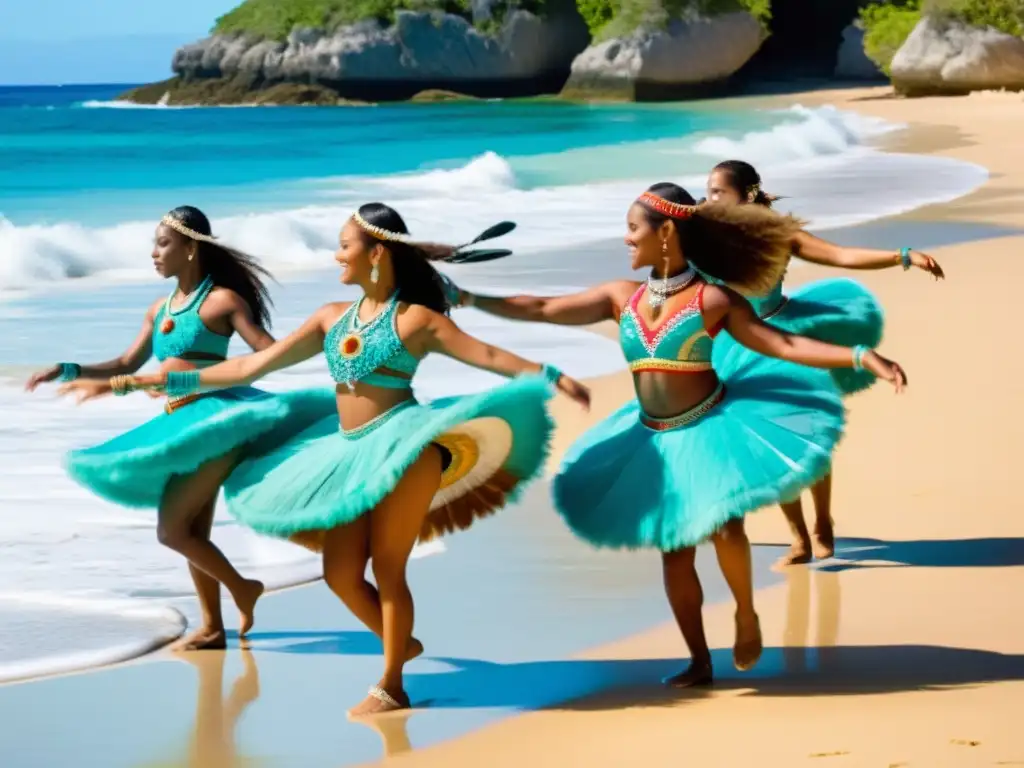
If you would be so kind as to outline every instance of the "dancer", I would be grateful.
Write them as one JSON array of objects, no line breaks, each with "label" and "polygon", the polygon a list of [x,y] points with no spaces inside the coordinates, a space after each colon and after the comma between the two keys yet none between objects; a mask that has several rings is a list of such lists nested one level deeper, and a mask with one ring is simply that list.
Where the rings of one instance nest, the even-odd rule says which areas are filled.
[{"label": "dancer", "polygon": [[[215,649],[227,647],[221,607],[220,583],[227,588],[240,612],[240,635],[252,628],[254,605],[264,589],[262,582],[243,578],[210,539],[216,499],[222,483],[244,452],[255,449],[254,440],[286,436],[279,430],[292,430],[321,418],[334,407],[328,392],[299,392],[280,397],[245,386],[210,395],[168,399],[163,414],[98,446],[70,452],[65,463],[72,478],[101,497],[123,506],[158,509],[157,534],[159,542],[186,557],[200,604],[203,625],[176,645],[177,650]],[[270,303],[264,279],[270,275],[250,256],[221,244],[212,236],[209,220],[200,210],[186,205],[168,212],[157,225],[152,259],[158,275],[178,280],[170,296],[154,303],[146,313],[139,335],[122,356],[90,366],[64,362],[32,376],[26,386],[30,392],[45,381],[89,382],[89,386],[110,391],[109,377],[122,378],[139,370],[154,354],[161,363],[161,371],[196,369],[224,360],[231,337],[237,332],[255,351],[268,348],[274,340],[268,332]]]},{"label": "dancer", "polygon": [[[799,222],[760,208],[694,204],[694,199],[678,185],[663,183],[652,186],[628,209],[626,238],[633,269],[650,268],[647,284],[628,281],[610,282],[570,296],[493,298],[461,291],[462,303],[508,319],[578,325],[613,319],[619,321],[621,343],[634,378],[637,398],[591,429],[570,448],[554,483],[554,503],[575,534],[599,547],[660,549],[667,597],[692,657],[689,668],[665,682],[678,688],[712,682],[712,667],[701,615],[703,593],[694,566],[695,546],[710,538],[737,605],[734,662],[738,670],[750,669],[761,655],[762,640],[753,598],[750,547],[743,527],[744,514],[791,497],[824,475],[843,426],[843,405],[828,374],[818,369],[860,368],[891,381],[899,392],[907,381],[901,367],[868,349],[841,347],[786,333],[761,322],[748,302],[730,288],[706,283],[695,270],[752,292],[763,291],[781,279]],[[722,329],[744,347],[720,366],[712,367],[712,343]]]},{"label": "dancer", "polygon": [[[784,297],[781,279],[768,293],[749,299],[761,318],[780,328],[832,343],[874,347],[881,342],[883,327],[883,310],[874,295],[856,281],[840,278],[811,282]],[[941,266],[929,255],[906,248],[895,251],[840,247],[801,230],[794,235],[790,246],[793,256],[817,264],[849,269],[874,270],[901,266],[906,270],[916,267],[940,279],[945,277]],[[815,509],[813,537],[805,522],[800,496],[781,505],[793,536],[793,542],[787,554],[777,562],[779,566],[807,563],[813,558],[825,559],[834,555],[835,541],[831,504],[832,473],[830,472],[809,488]],[[760,176],[754,167],[744,161],[730,160],[718,164],[710,175],[707,184],[708,201],[726,204],[754,204],[770,207],[775,198],[762,190]],[[836,370],[832,375],[844,396],[869,388],[876,380],[867,372]],[[725,343],[716,348],[716,356],[728,354],[732,345]]]},{"label": "dancer", "polygon": [[[429,260],[451,257],[451,247],[414,243],[400,214],[380,202],[360,207],[342,228],[336,259],[342,267],[341,281],[363,291],[357,302],[326,304],[289,337],[262,351],[195,372],[158,374],[121,380],[116,385],[121,391],[158,388],[183,396],[201,388],[236,387],[324,352],[337,388],[337,415],[321,421],[271,453],[242,462],[225,485],[229,509],[240,521],[262,534],[289,538],[323,552],[325,582],[369,629],[384,639],[383,678],[350,714],[361,717],[411,706],[403,685],[403,665],[424,649],[413,637],[413,601],[406,579],[406,565],[415,542],[470,526],[476,518],[492,514],[542,469],[552,427],[545,405],[553,386],[587,407],[590,391],[550,366],[533,363],[464,334],[446,315],[449,305],[441,279]],[[484,393],[418,404],[410,384],[423,356],[438,352],[473,366],[507,376],[532,373]],[[77,382],[67,386],[86,400],[102,390]],[[373,566],[376,589],[364,578],[368,560]]]}]

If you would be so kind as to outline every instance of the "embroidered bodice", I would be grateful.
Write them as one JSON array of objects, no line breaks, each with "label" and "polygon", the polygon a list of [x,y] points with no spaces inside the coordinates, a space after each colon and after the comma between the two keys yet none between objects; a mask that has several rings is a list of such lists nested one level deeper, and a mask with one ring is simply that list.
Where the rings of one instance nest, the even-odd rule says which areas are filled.
[{"label": "embroidered bodice", "polygon": [[[364,325],[359,320],[359,312],[363,299],[353,303],[331,328],[325,337],[324,351],[332,377],[338,383],[346,383],[350,389],[359,381],[375,386],[397,389],[411,387],[411,379],[418,367],[420,361],[409,353],[399,336],[397,328],[397,297],[393,296],[378,315]],[[394,375],[388,371],[407,374],[409,378]]]},{"label": "embroidered bodice", "polygon": [[155,332],[153,338],[153,353],[160,362],[170,358],[180,358],[189,353],[201,353],[226,359],[230,337],[217,334],[206,327],[199,314],[200,308],[214,287],[212,279],[208,277],[201,282],[182,306],[175,309],[171,307],[171,301],[177,290],[173,291],[158,312],[155,319]]},{"label": "embroidered bodice", "polygon": [[638,304],[646,290],[643,286],[632,296],[620,318],[620,343],[632,373],[646,371],[695,372],[711,370],[711,354],[713,339],[719,329],[706,329],[703,316],[703,295],[706,285],[702,284],[684,306],[658,324],[655,329],[649,329],[639,313]]}]

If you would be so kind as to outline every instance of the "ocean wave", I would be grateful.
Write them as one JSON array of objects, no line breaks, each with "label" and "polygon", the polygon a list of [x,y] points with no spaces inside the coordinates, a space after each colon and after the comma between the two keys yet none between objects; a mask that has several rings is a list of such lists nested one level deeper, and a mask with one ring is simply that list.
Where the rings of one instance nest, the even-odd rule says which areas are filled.
[{"label": "ocean wave", "polygon": [[[217,218],[215,232],[226,242],[259,256],[276,273],[327,267],[336,245],[338,228],[355,206],[369,199],[381,199],[399,208],[415,236],[436,241],[463,241],[500,219],[515,219],[520,227],[500,243],[521,253],[557,250],[569,246],[621,237],[623,214],[638,192],[653,181],[668,179],[684,184],[699,198],[708,168],[716,159],[743,158],[757,165],[769,190],[787,196],[787,204],[818,229],[866,221],[970,193],[988,177],[985,168],[945,158],[888,154],[871,149],[871,141],[900,127],[830,107],[795,107],[782,113],[784,122],[762,131],[583,149],[547,156],[504,158],[490,151],[457,167],[375,177],[356,176],[314,179],[304,182],[313,206]],[[16,226],[0,216],[0,292],[32,290],[86,278],[109,280],[146,280],[154,276],[149,258],[154,222],[130,221],[107,227],[88,227],[75,223]],[[570,182],[530,184],[539,168],[547,168],[548,177]],[[591,180],[571,183],[574,173]]]}]

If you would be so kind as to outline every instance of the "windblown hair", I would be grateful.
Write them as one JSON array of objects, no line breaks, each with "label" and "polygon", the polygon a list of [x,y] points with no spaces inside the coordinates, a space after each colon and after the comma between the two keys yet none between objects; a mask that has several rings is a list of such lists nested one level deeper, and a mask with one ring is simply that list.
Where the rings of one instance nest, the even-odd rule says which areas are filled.
[{"label": "windblown hair", "polygon": [[[215,286],[226,288],[238,294],[249,307],[254,319],[264,330],[271,327],[270,309],[273,305],[265,281],[273,277],[253,256],[219,243],[196,239],[198,261],[203,277],[210,276]],[[182,206],[169,211],[168,215],[199,235],[212,236],[211,224],[206,215],[196,207]],[[188,235],[178,232],[180,236],[190,239]]]},{"label": "windblown hair", "polygon": [[[724,173],[730,185],[739,195],[744,202],[748,202],[767,207],[771,207],[773,202],[779,198],[766,194],[761,188],[761,178],[755,167],[745,161],[737,160],[726,160],[715,166],[714,171],[720,171]],[[750,192],[754,192],[754,199],[749,201]]]},{"label": "windblown hair", "polygon": [[[408,243],[378,238],[360,227],[361,236],[368,245],[381,244],[391,253],[398,299],[409,304],[418,304],[446,315],[452,308],[441,277],[430,262],[450,259],[455,251],[455,247],[433,243]],[[398,212],[383,203],[376,202],[362,205],[358,210],[359,216],[372,226],[400,235],[409,235],[408,227]]]},{"label": "windblown hair", "polygon": [[[745,294],[758,295],[771,289],[782,279],[790,258],[792,240],[803,224],[792,216],[779,214],[765,207],[702,203],[685,219],[673,219],[683,255],[697,270]],[[647,191],[670,202],[685,205],[695,205],[695,200],[686,190],[676,184],[666,182],[653,185]],[[658,227],[671,218],[640,202],[652,227]]]}]

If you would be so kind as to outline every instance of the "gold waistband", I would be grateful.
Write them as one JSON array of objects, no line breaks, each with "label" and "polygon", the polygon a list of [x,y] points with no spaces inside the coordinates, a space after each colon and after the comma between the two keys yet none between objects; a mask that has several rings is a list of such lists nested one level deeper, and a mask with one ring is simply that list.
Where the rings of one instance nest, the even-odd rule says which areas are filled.
[{"label": "gold waistband", "polygon": [[690,424],[698,420],[724,400],[726,390],[725,386],[720,382],[714,391],[699,404],[676,416],[665,418],[653,417],[641,411],[640,420],[645,427],[655,431],[666,431]]},{"label": "gold waistband", "polygon": [[676,360],[657,358],[642,358],[629,362],[629,368],[632,373],[650,372],[694,373],[712,370],[712,363],[708,361],[698,361]]},{"label": "gold waistband", "polygon": [[172,398],[168,398],[164,406],[165,413],[170,414],[176,410],[197,400],[202,398],[204,396],[203,392],[194,394]]}]

